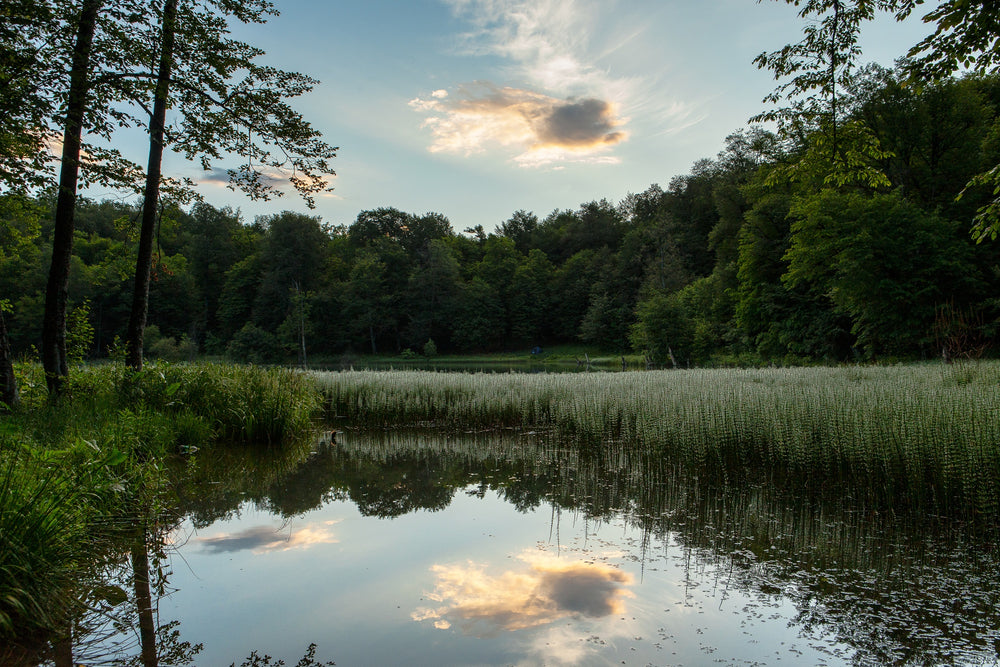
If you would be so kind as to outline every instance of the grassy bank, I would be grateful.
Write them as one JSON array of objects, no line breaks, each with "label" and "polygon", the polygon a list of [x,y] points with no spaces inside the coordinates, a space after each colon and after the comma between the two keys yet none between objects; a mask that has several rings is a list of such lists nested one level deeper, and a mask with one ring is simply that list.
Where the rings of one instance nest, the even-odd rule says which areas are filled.
[{"label": "grassy bank", "polygon": [[628,367],[632,369],[645,368],[645,360],[641,355],[613,353],[582,345],[560,345],[541,348],[539,352],[533,353],[531,348],[504,352],[457,354],[425,355],[419,351],[406,350],[401,354],[372,355],[368,354],[353,355],[349,354],[331,358],[319,356],[309,359],[312,367],[347,370],[354,369],[368,369],[413,368],[418,369],[459,370],[480,369],[484,370],[531,369],[537,368],[567,370],[590,367],[595,369],[620,370],[623,356]]},{"label": "grassy bank", "polygon": [[18,369],[22,392],[22,408],[0,419],[0,647],[11,637],[24,644],[62,626],[73,613],[82,572],[108,548],[112,535],[145,517],[165,511],[172,504],[166,462],[170,457],[207,448],[250,445],[283,446],[311,434],[319,402],[313,383],[294,371],[227,365],[158,365],[135,375],[117,363],[78,369],[73,373],[65,396],[55,405],[48,404],[40,368],[26,365]]},{"label": "grassy bank", "polygon": [[732,482],[766,476],[777,482],[858,495],[895,508],[951,514],[976,520],[996,521],[1000,509],[1000,363],[787,369],[707,370],[559,375],[485,374],[444,374],[419,371],[316,373],[332,414],[358,425],[382,427],[403,423],[434,424],[463,429],[503,427],[550,428],[560,435],[591,443],[613,440],[651,448],[693,472]]}]

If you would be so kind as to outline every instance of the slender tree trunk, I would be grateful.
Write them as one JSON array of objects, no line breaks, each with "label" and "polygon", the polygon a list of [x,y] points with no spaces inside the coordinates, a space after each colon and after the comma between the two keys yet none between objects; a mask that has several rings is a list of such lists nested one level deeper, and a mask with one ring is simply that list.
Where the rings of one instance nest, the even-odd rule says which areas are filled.
[{"label": "slender tree trunk", "polygon": [[832,144],[832,162],[836,163],[838,148],[838,139],[837,132],[838,128],[837,87],[837,69],[838,65],[837,54],[838,45],[837,40],[840,16],[840,0],[834,0],[833,5],[833,31],[831,39],[830,58],[831,106]]},{"label": "slender tree trunk", "polygon": [[150,588],[148,555],[147,548],[147,532],[144,526],[131,547],[131,560],[133,572],[133,584],[139,620],[139,624],[141,651],[141,659],[143,667],[157,667],[158,663],[156,644],[156,632]]},{"label": "slender tree trunk", "polygon": [[300,330],[299,329],[300,336],[301,364],[303,369],[307,368],[306,344],[305,327],[305,315],[303,299],[299,287],[298,281],[293,282],[296,295],[295,302],[298,310]]},{"label": "slender tree trunk", "polygon": [[145,189],[131,312],[127,332],[127,350],[126,363],[134,370],[141,370],[143,362],[143,335],[146,322],[153,246],[164,143],[164,132],[175,37],[177,0],[166,0],[163,11],[161,34],[161,49],[154,104],[149,128],[150,140]]},{"label": "slender tree trunk", "polygon": [[13,363],[5,321],[2,311],[0,311],[0,412],[15,410],[19,404],[19,393],[13,369]]},{"label": "slender tree trunk", "polygon": [[54,224],[52,259],[47,283],[42,338],[42,357],[50,399],[57,398],[68,375],[68,366],[66,356],[66,305],[68,293],[68,281],[74,231],[74,216],[80,164],[83,124],[89,90],[90,59],[97,18],[104,0],[83,0],[77,31],[77,39],[72,59],[61,163],[61,169]]},{"label": "slender tree trunk", "polygon": [[55,667],[74,667],[73,656],[73,651],[72,634],[68,634],[55,642],[53,648],[53,660]]}]

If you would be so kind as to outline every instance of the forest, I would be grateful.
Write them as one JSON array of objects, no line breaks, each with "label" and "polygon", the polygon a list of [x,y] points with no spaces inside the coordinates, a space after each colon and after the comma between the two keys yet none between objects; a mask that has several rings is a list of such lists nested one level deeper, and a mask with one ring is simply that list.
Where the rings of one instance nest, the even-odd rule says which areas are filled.
[{"label": "forest", "polygon": [[[974,215],[992,196],[989,185],[969,185],[970,179],[1000,162],[1000,75],[972,74],[918,87],[908,85],[902,60],[894,71],[869,64],[852,74],[841,98],[840,143],[848,149],[850,172],[841,175],[831,161],[830,130],[818,127],[775,133],[756,125],[734,132],[716,158],[699,160],[684,174],[612,202],[601,199],[543,215],[517,209],[492,232],[462,226],[439,213],[408,213],[389,206],[361,212],[348,224],[293,211],[247,220],[240,211],[199,202],[187,207],[164,201],[156,224],[145,355],[176,360],[206,354],[259,363],[360,354],[492,352],[577,342],[611,352],[635,351],[657,365],[673,366],[955,358],[988,354],[1000,314],[1000,248],[969,234]],[[67,353],[78,359],[112,355],[126,337],[141,205],[81,198],[77,204],[67,307]],[[0,198],[0,294],[11,295],[7,325],[14,356],[31,356],[40,341],[47,268],[51,254],[56,197],[52,191],[33,196],[9,193]]]}]

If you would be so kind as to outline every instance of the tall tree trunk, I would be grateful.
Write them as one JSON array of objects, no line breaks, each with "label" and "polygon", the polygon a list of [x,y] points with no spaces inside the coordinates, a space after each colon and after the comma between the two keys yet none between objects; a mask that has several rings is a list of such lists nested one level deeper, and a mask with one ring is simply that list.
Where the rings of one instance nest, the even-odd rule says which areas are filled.
[{"label": "tall tree trunk", "polygon": [[143,667],[157,667],[158,663],[156,644],[156,632],[150,588],[147,533],[144,525],[131,547],[131,561],[133,573],[133,584],[139,620],[139,629],[141,649],[141,660]]},{"label": "tall tree trunk", "polygon": [[83,0],[80,13],[76,43],[72,59],[62,153],[60,178],[53,233],[53,250],[46,291],[42,338],[42,357],[50,399],[58,397],[68,373],[66,353],[66,305],[68,293],[68,281],[74,231],[74,217],[81,153],[83,122],[88,96],[91,52],[98,14],[105,0]]},{"label": "tall tree trunk", "polygon": [[126,364],[136,371],[141,370],[143,362],[143,335],[146,322],[153,246],[157,209],[159,202],[159,191],[164,140],[165,121],[173,56],[176,25],[177,0],[166,0],[163,11],[161,34],[161,48],[154,103],[149,129],[150,139],[145,189],[131,312],[127,332],[127,349]]},{"label": "tall tree trunk", "polygon": [[5,321],[2,310],[0,313],[0,413],[16,409],[19,403],[19,397],[16,379],[14,375],[12,358]]},{"label": "tall tree trunk", "polygon": [[60,638],[54,643],[53,648],[52,656],[55,667],[74,667],[73,656],[73,645],[71,632],[68,630],[69,634]]}]

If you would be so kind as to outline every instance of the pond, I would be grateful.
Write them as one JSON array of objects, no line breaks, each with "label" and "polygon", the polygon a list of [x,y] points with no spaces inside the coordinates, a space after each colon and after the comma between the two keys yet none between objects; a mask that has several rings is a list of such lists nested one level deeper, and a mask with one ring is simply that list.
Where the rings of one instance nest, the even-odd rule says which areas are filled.
[{"label": "pond", "polygon": [[[922,519],[921,525],[854,506],[851,501],[784,496],[771,486],[725,489],[683,478],[657,458],[613,445],[581,450],[537,434],[512,431],[450,435],[405,431],[347,432],[319,444],[303,462],[262,461],[250,453],[198,458],[193,475],[178,488],[180,519],[161,534],[161,546],[150,554],[161,664],[239,665],[253,649],[294,664],[309,643],[318,643],[317,658],[343,665],[763,665],[1000,664],[1000,564],[995,541],[970,536],[957,527]],[[94,615],[79,626],[76,661],[88,665],[137,660],[139,632],[129,602],[105,596]],[[128,566],[107,571],[131,597]]]}]

